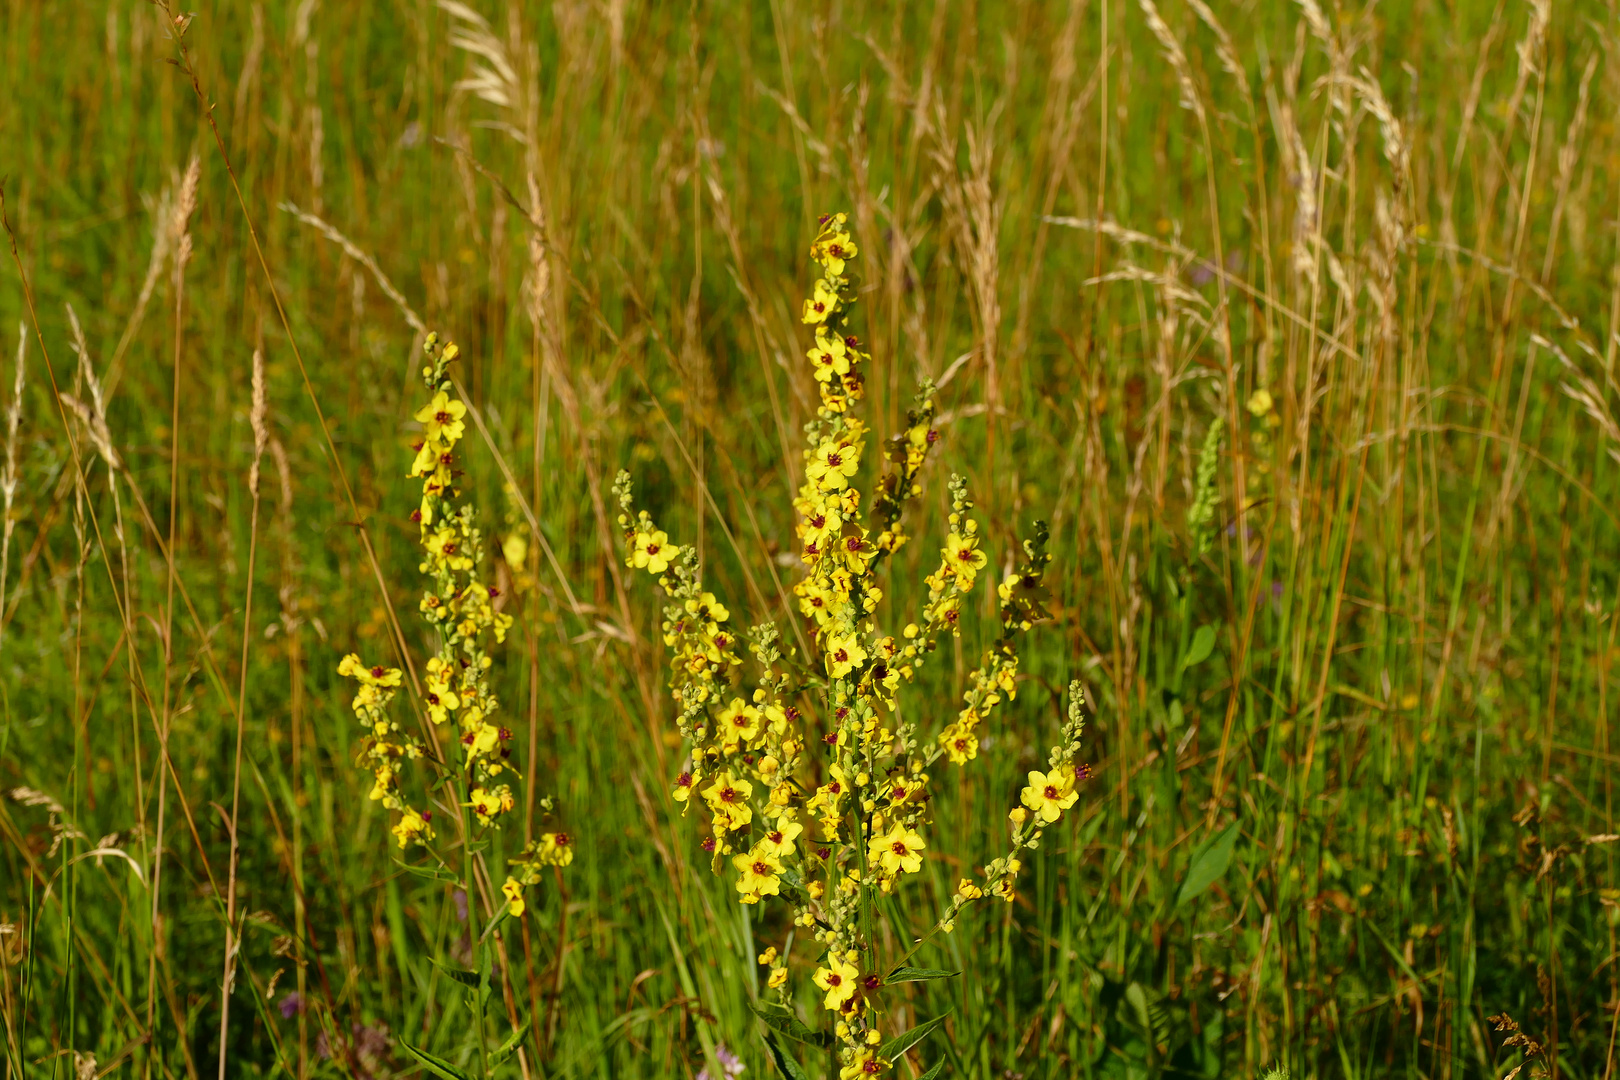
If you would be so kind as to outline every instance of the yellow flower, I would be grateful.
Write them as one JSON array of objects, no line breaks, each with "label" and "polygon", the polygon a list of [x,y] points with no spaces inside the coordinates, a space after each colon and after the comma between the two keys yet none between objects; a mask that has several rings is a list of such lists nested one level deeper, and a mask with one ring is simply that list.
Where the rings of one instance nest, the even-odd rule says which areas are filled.
[{"label": "yellow flower", "polygon": [[829,605],[831,598],[830,593],[807,577],[799,582],[795,589],[799,596],[799,603],[801,614],[815,619],[818,625],[824,624],[830,616]]},{"label": "yellow flower", "polygon": [[850,356],[845,341],[836,335],[826,335],[824,327],[819,327],[816,345],[806,354],[811,363],[814,376],[818,382],[832,383],[836,375],[839,384],[850,369]]},{"label": "yellow flower", "polygon": [[694,781],[693,774],[689,771],[683,770],[676,778],[672,792],[672,798],[677,802],[685,804],[690,796]]},{"label": "yellow flower", "polygon": [[846,231],[833,231],[825,234],[812,246],[811,255],[833,276],[842,276],[846,261],[855,257],[858,253],[858,249]]},{"label": "yellow flower", "polygon": [[834,679],[841,679],[865,661],[867,654],[853,634],[846,635],[830,635],[825,650],[825,659],[829,676]]},{"label": "yellow flower", "polygon": [[714,783],[702,792],[714,818],[716,825],[728,831],[737,831],[752,822],[752,811],[747,801],[753,786],[748,780],[733,779],[728,771],[724,771],[716,778]]},{"label": "yellow flower", "polygon": [[921,864],[921,850],[926,846],[921,837],[907,828],[903,823],[897,821],[887,834],[875,836],[869,842],[867,857],[869,864],[875,863],[881,866],[886,875],[894,875],[900,872],[912,873],[919,871]]},{"label": "yellow flower", "polygon": [[509,875],[502,887],[502,892],[507,897],[509,915],[519,917],[523,915],[526,906],[522,894],[522,885]]},{"label": "yellow flower", "polygon": [[466,805],[472,808],[480,823],[488,826],[498,814],[511,810],[515,804],[511,789],[503,785],[492,790],[487,790],[482,787],[475,787],[470,794],[470,800]]},{"label": "yellow flower", "polygon": [[859,468],[859,451],[847,442],[829,440],[820,444],[806,469],[806,476],[824,490],[843,490]]},{"label": "yellow flower", "polygon": [[741,901],[748,904],[757,903],[763,895],[779,895],[781,863],[775,856],[757,848],[752,852],[733,857],[733,864],[741,873],[736,885],[737,891],[742,894]]},{"label": "yellow flower", "polygon": [[687,600],[684,605],[688,613],[698,616],[707,623],[719,624],[729,620],[729,611],[723,604],[719,603],[713,593],[704,592],[697,598]]},{"label": "yellow flower", "polygon": [[863,574],[876,553],[876,549],[868,539],[867,530],[852,525],[844,535],[829,541],[827,552],[836,558],[852,574],[858,575]]},{"label": "yellow flower", "polygon": [[[407,475],[410,479],[421,476],[436,477],[450,451],[448,446],[432,439],[425,439],[415,447],[416,453],[411,469]],[[430,520],[431,514],[425,494],[423,502],[423,512],[424,520]],[[439,485],[433,485],[434,489],[431,494],[439,494]]]},{"label": "yellow flower", "polygon": [[784,821],[779,824],[778,828],[768,833],[757,842],[756,849],[779,859],[788,855],[794,850],[794,841],[803,831],[803,826],[796,822]]},{"label": "yellow flower", "polygon": [[468,757],[489,754],[495,750],[500,740],[500,729],[493,725],[481,722],[477,727],[469,731],[463,737],[463,743],[468,746]]},{"label": "yellow flower", "polygon": [[535,858],[536,864],[563,867],[571,864],[574,855],[572,839],[565,831],[542,833]]},{"label": "yellow flower", "polygon": [[969,879],[961,879],[956,894],[964,901],[970,901],[983,897],[983,890]]},{"label": "yellow flower", "polygon": [[887,1071],[888,1064],[877,1057],[874,1050],[864,1047],[857,1050],[848,1063],[841,1068],[839,1075],[840,1080],[860,1080],[864,1077],[879,1076]]},{"label": "yellow flower", "polygon": [[836,290],[823,278],[816,282],[812,298],[805,299],[802,320],[805,324],[823,324],[837,311],[841,304],[841,299]]},{"label": "yellow flower", "polygon": [[635,537],[635,551],[633,557],[633,565],[637,568],[645,568],[654,576],[663,574],[680,553],[679,547],[668,543],[668,536],[663,530],[657,530],[650,532],[638,532]]},{"label": "yellow flower", "polygon": [[449,712],[460,708],[460,699],[451,688],[452,669],[437,657],[433,657],[428,661],[425,699],[428,705],[429,714],[433,723],[440,724],[444,722]]},{"label": "yellow flower", "polygon": [[392,765],[385,760],[377,764],[375,775],[374,785],[369,795],[370,800],[375,801],[389,802],[393,787],[393,783],[396,772]]},{"label": "yellow flower", "polygon": [[365,687],[397,687],[401,685],[401,670],[379,666],[366,667],[355,654],[347,654],[337,668],[339,675],[355,678]]},{"label": "yellow flower", "polygon": [[958,588],[964,590],[971,588],[976,575],[986,564],[986,555],[977,548],[977,537],[952,533],[947,538],[947,547],[941,551],[942,563],[950,568],[956,577]]},{"label": "yellow flower", "polygon": [[[812,815],[829,817],[833,822],[833,834],[827,838],[832,839],[836,834],[836,824],[838,816],[838,805],[847,787],[847,778],[841,766],[834,764],[830,768],[830,778],[827,783],[819,787],[806,805],[806,812]],[[817,811],[824,811],[826,815],[819,815]]]},{"label": "yellow flower", "polygon": [[737,698],[717,716],[718,735],[723,751],[728,754],[736,753],[741,745],[756,738],[759,732],[760,715],[757,709]]},{"label": "yellow flower", "polygon": [[439,558],[450,570],[470,570],[473,564],[472,560],[463,549],[460,540],[459,533],[452,527],[439,527],[423,541],[423,546],[430,554]]},{"label": "yellow flower", "polygon": [[804,518],[802,528],[802,538],[807,549],[818,553],[824,550],[840,535],[844,519],[839,507],[829,502],[824,502],[811,508]]},{"label": "yellow flower", "polygon": [[1021,862],[1016,858],[1007,858],[1004,865],[1004,876],[997,880],[993,892],[1010,904],[1016,896],[1016,878],[1021,868]]},{"label": "yellow flower", "polygon": [[773,989],[777,989],[784,985],[787,979],[788,972],[785,966],[777,966],[772,969],[768,981],[768,988]]},{"label": "yellow flower", "polygon": [[843,1006],[857,991],[858,969],[847,963],[829,956],[829,967],[819,967],[813,975],[813,983],[825,992],[824,1006],[827,1010],[836,1012],[841,1010]]},{"label": "yellow flower", "polygon": [[434,835],[426,816],[406,807],[400,820],[390,829],[402,850],[412,842],[426,843],[432,839]]},{"label": "yellow flower", "polygon": [[1046,774],[1036,771],[1028,772],[1029,785],[1022,790],[1021,802],[1035,813],[1037,822],[1042,825],[1050,824],[1058,820],[1063,811],[1073,806],[1078,796],[1074,786],[1074,774],[1071,767],[1059,767]]},{"label": "yellow flower", "polygon": [[465,428],[462,418],[467,411],[464,402],[450,399],[446,392],[440,390],[430,402],[415,414],[415,419],[424,424],[424,437],[430,444],[437,440],[451,445],[463,436]]},{"label": "yellow flower", "polygon": [[940,734],[940,742],[952,762],[960,766],[976,756],[978,747],[978,737],[970,730],[965,729],[958,725],[952,725]]}]

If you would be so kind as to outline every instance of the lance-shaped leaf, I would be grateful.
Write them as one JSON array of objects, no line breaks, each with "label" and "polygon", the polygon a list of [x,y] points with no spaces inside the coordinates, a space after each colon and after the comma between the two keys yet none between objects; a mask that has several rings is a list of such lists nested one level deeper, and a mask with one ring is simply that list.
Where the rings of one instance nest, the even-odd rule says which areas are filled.
[{"label": "lance-shaped leaf", "polygon": [[929,981],[954,977],[960,975],[961,971],[953,971],[938,969],[929,969],[903,966],[896,969],[884,978],[885,983],[914,982]]},{"label": "lance-shaped leaf", "polygon": [[431,1073],[445,1080],[474,1080],[471,1076],[446,1060],[401,1040],[400,1045],[404,1050]]},{"label": "lance-shaped leaf", "polygon": [[807,1076],[795,1060],[784,1052],[773,1036],[766,1034],[765,1040],[773,1061],[781,1075],[788,1080],[808,1080]]},{"label": "lance-shaped leaf", "polygon": [[883,1044],[878,1052],[878,1058],[893,1062],[937,1028],[943,1024],[950,1014],[950,1010],[946,1013],[899,1035]]},{"label": "lance-shaped leaf", "polygon": [[832,1037],[829,1033],[812,1030],[790,1011],[774,1005],[753,1002],[749,1002],[750,1009],[772,1030],[790,1039],[822,1048],[831,1045]]}]

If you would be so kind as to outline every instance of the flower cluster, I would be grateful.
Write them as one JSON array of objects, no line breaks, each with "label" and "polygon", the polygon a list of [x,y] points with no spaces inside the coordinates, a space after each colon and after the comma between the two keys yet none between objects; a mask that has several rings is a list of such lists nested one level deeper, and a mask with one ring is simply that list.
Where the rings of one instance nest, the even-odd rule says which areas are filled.
[{"label": "flower cluster", "polygon": [[565,867],[572,863],[574,855],[573,841],[568,833],[557,831],[543,833],[539,838],[526,845],[521,854],[510,862],[509,871],[501,890],[507,901],[509,913],[514,917],[522,916],[526,907],[523,897],[523,888],[538,884],[542,866]]},{"label": "flower cluster", "polygon": [[[615,484],[627,564],[656,578],[668,598],[662,629],[671,657],[669,684],[691,754],[674,782],[673,797],[685,810],[699,807],[709,823],[701,845],[747,905],[775,896],[792,905],[795,925],[813,930],[818,956],[811,976],[825,1008],[835,1014],[844,1077],[882,1074],[879,991],[885,983],[870,918],[876,899],[922,869],[930,820],[930,769],[942,756],[963,764],[978,751],[978,730],[995,706],[1015,695],[1016,635],[1043,616],[1046,527],[1038,523],[1021,567],[1000,586],[1002,632],[971,679],[965,707],[947,730],[924,738],[896,713],[896,698],[946,632],[957,636],[963,605],[988,563],[964,480],[952,477],[948,535],[921,614],[896,636],[880,632],[873,616],[884,596],[875,571],[907,541],[901,511],[920,491],[919,474],[935,442],[933,386],[924,382],[902,432],[884,446],[888,465],[866,509],[858,485],[869,430],[849,410],[862,397],[862,367],[868,358],[846,324],[854,293],[845,271],[858,253],[841,214],[824,218],[810,253],[823,271],[802,311],[816,341],[807,356],[821,397],[817,418],[806,427],[803,481],[794,499],[802,574],[792,589],[813,657],[784,645],[774,624],[754,627],[746,639],[760,676],[751,688],[743,685],[741,643],[726,607],[704,588],[695,551],[674,545],[645,510],[635,510],[629,475],[621,472]],[[988,866],[983,884],[963,883],[967,893],[1010,892],[1018,861],[1013,856]],[[758,958],[771,971],[766,984],[787,1003],[788,957],[771,947]],[[1055,796],[1039,806],[1072,805],[1074,774],[1057,762],[1050,777]],[[1016,834],[1014,854],[1035,842],[1033,828]],[[949,931],[956,904],[939,926]]]},{"label": "flower cluster", "polygon": [[471,504],[456,505],[455,447],[465,433],[466,405],[455,397],[447,366],[459,355],[455,343],[440,344],[437,335],[429,334],[425,347],[430,362],[422,368],[422,379],[432,397],[414,416],[423,428],[409,476],[423,480],[421,503],[411,516],[419,527],[423,558],[418,569],[430,579],[418,607],[425,620],[440,631],[440,651],[427,661],[423,701],[434,726],[454,722],[463,775],[469,778],[468,805],[480,824],[489,825],[514,806],[514,795],[506,777],[513,772],[509,765],[511,732],[494,721],[499,705],[488,682],[492,660],[482,644],[486,634],[501,643],[513,619],[492,606],[499,590],[479,579],[485,541]]},{"label": "flower cluster", "polygon": [[[511,781],[518,776],[510,761],[512,732],[498,722],[500,704],[491,684],[492,659],[486,641],[503,642],[513,618],[496,609],[500,590],[480,577],[486,538],[471,504],[459,501],[456,447],[465,435],[467,409],[447,371],[459,354],[457,346],[429,333],[424,348],[428,359],[420,374],[430,400],[413,414],[421,429],[408,475],[422,482],[420,501],[409,517],[417,524],[422,555],[418,569],[428,579],[418,606],[423,619],[437,631],[438,649],[426,662],[422,690],[422,712],[435,730],[449,728],[456,748],[435,763],[456,777],[461,807],[481,826],[492,826],[516,805]],[[401,847],[432,841],[431,814],[414,811],[400,798],[398,781],[400,762],[424,757],[424,747],[386,718],[385,710],[402,678],[398,669],[365,666],[352,655],[339,666],[339,673],[360,683],[352,705],[368,729],[363,757],[377,779],[371,796],[402,815],[392,830]],[[517,863],[516,889],[507,891],[513,913],[521,911],[521,887],[535,879],[535,866],[566,865],[573,855],[565,834],[549,833]]]},{"label": "flower cluster", "polygon": [[1015,882],[1022,865],[1019,855],[1023,850],[1037,848],[1044,829],[1058,821],[1078,800],[1078,786],[1093,776],[1089,764],[1077,762],[1084,725],[1084,698],[1080,682],[1076,680],[1069,684],[1068,716],[1058,743],[1051,748],[1046,772],[1031,770],[1027,775],[1028,783],[1020,795],[1022,805],[1013,809],[1008,817],[1012,825],[1011,851],[982,867],[985,884],[981,886],[968,878],[961,881],[948,909],[937,924],[942,931],[951,932],[961,908],[987,894],[999,896],[1010,902],[1015,896]]},{"label": "flower cluster", "polygon": [[432,840],[431,811],[418,811],[408,805],[400,793],[399,774],[403,762],[418,760],[424,752],[420,740],[404,732],[399,725],[388,718],[387,709],[401,683],[401,671],[396,668],[364,665],[356,654],[349,654],[339,663],[338,674],[357,680],[359,687],[352,701],[352,708],[368,734],[363,754],[364,763],[373,773],[375,781],[369,797],[401,815],[392,827],[393,834],[402,850],[412,842],[426,842]]}]

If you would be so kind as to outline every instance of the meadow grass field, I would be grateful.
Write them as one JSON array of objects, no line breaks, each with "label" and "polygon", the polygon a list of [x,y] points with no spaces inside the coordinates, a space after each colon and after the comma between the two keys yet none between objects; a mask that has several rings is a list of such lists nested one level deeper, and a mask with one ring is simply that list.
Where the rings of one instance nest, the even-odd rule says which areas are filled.
[{"label": "meadow grass field", "polygon": [[[937,0],[934,4],[337,1],[0,3],[4,540],[0,563],[0,1001],[7,1077],[856,1077],[1569,1077],[1613,1077],[1620,996],[1612,723],[1620,530],[1620,27],[1614,1]],[[650,526],[622,525],[615,476],[680,547],[738,629],[775,622],[784,695],[841,694],[827,639],[791,592],[806,572],[795,499],[823,482],[830,382],[813,373],[810,297],[825,271],[864,351],[861,413],[875,440],[910,430],[924,462],[903,519],[912,537],[860,580],[892,632],[939,599],[936,551],[960,549],[952,499],[969,492],[983,563],[890,720],[928,745],[984,687],[974,674],[999,634],[997,589],[1041,519],[1050,527],[1045,601],[966,762],[929,765],[925,859],[874,882],[861,842],[827,881],[860,904],[859,963],[899,964],[867,1014],[827,1012],[820,882],[753,904],[700,800],[678,801],[696,758],[686,630],[667,631]],[[456,770],[417,689],[447,639],[417,600],[458,573],[500,592],[463,627],[510,752]],[[427,506],[412,456],[439,437],[481,531],[482,563],[461,570],[411,517]],[[1019,793],[1082,721],[1074,802],[1052,821]],[[797,783],[819,792],[847,730],[809,703]],[[387,695],[410,770],[397,774],[354,696]],[[881,1014],[884,1039],[943,1017],[917,1044],[874,1057],[856,1037]],[[819,219],[841,211],[859,258],[831,264]],[[850,483],[870,487],[899,453],[868,452]],[[1039,823],[1014,882],[1003,859]],[[935,413],[907,420],[925,378]]]}]

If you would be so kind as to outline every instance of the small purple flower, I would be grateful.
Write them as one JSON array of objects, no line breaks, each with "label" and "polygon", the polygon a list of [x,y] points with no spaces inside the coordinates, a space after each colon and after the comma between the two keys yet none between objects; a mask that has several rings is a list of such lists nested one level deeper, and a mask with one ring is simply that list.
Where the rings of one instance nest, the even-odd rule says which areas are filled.
[{"label": "small purple flower", "polygon": [[[722,1068],[725,1080],[732,1080],[746,1070],[746,1065],[722,1043],[717,1046],[715,1052],[715,1059]],[[696,1080],[715,1080],[706,1067],[698,1073]]]},{"label": "small purple flower", "polygon": [[301,1015],[305,1008],[305,1002],[300,994],[295,991],[287,994],[278,1002],[278,1007],[283,1019],[290,1019],[296,1015]]}]

